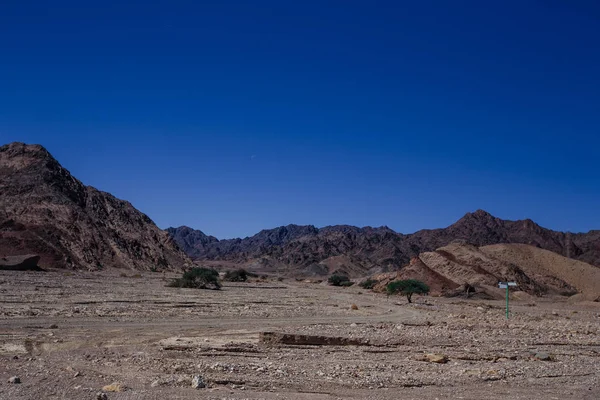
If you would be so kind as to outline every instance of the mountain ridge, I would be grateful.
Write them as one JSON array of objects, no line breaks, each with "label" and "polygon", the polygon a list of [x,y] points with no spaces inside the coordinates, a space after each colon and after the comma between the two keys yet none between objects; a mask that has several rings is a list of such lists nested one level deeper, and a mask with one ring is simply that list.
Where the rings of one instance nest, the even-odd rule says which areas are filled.
[{"label": "mountain ridge", "polygon": [[[322,264],[332,257],[345,256],[350,258],[346,266],[353,271],[357,267],[371,273],[375,270],[396,270],[408,264],[411,258],[418,256],[422,252],[433,251],[460,239],[476,246],[506,243],[516,243],[530,245],[600,267],[600,231],[592,230],[587,233],[572,233],[556,231],[542,227],[530,219],[512,221],[498,218],[482,209],[467,213],[447,228],[425,229],[409,234],[398,233],[386,226],[376,228],[345,225],[336,225],[317,228],[312,225],[289,225],[261,231],[252,237],[216,240],[194,249],[194,243],[187,243],[189,255],[199,261],[223,261],[255,267],[272,267],[310,271],[324,271]],[[280,241],[265,240],[276,236]]]}]

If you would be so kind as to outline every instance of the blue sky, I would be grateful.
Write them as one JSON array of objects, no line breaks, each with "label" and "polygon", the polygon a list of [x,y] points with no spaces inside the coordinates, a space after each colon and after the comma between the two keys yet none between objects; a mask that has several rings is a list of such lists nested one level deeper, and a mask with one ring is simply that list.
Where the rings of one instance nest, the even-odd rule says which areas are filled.
[{"label": "blue sky", "polygon": [[262,229],[292,223],[321,226],[333,224],[386,225],[400,232],[446,226],[470,211],[482,208],[504,219],[531,218],[546,227],[580,232],[600,228],[600,168],[598,161],[600,142],[600,7],[596,2],[532,1],[301,1],[46,1],[6,0],[0,3],[0,143],[19,141],[44,144],[79,180],[132,202],[163,228],[185,224],[221,238],[250,235]]}]

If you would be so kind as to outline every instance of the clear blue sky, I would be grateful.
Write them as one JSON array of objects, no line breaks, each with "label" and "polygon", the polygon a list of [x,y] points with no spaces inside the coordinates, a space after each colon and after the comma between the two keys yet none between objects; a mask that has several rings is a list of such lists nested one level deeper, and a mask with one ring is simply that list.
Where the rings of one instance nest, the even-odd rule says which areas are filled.
[{"label": "clear blue sky", "polygon": [[467,212],[482,208],[502,218],[517,219],[528,217],[549,228],[580,232],[600,227],[600,6],[594,1],[284,1],[45,1],[7,0],[0,2],[0,142],[43,143],[79,180],[132,202],[163,228],[185,224],[221,238],[250,235],[264,228],[292,223],[322,226],[332,224],[387,225],[401,233],[448,225]]}]

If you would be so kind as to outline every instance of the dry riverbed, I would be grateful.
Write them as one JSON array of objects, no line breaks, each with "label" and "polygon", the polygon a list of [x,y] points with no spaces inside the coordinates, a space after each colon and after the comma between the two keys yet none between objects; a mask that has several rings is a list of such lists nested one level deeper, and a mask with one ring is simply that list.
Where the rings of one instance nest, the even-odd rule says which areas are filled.
[{"label": "dry riverbed", "polygon": [[[159,273],[142,273],[142,277],[122,277],[120,272],[85,273],[0,271],[0,399],[95,399],[100,391],[110,399],[425,399],[445,398],[466,399],[500,398],[505,399],[600,399],[600,305],[596,303],[571,304],[562,299],[537,299],[512,302],[512,318],[506,322],[503,302],[426,297],[416,298],[419,304],[407,305],[404,298],[390,298],[355,287],[341,288],[291,280],[226,284],[221,291],[166,288],[166,277]],[[205,388],[192,388],[193,377],[200,376]],[[18,377],[22,383],[9,383],[10,377]]]}]

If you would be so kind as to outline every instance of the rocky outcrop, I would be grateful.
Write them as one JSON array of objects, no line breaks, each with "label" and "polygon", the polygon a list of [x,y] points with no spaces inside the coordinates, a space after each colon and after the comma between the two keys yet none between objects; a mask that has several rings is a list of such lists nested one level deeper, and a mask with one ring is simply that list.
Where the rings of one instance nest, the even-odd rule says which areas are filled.
[{"label": "rocky outcrop", "polygon": [[31,253],[40,254],[40,266],[56,268],[75,268],[98,269],[113,267],[147,270],[179,269],[189,262],[188,258],[177,246],[168,234],[157,227],[149,217],[137,210],[128,202],[120,200],[109,194],[82,184],[41,146],[14,143],[0,147],[0,257]]}]

